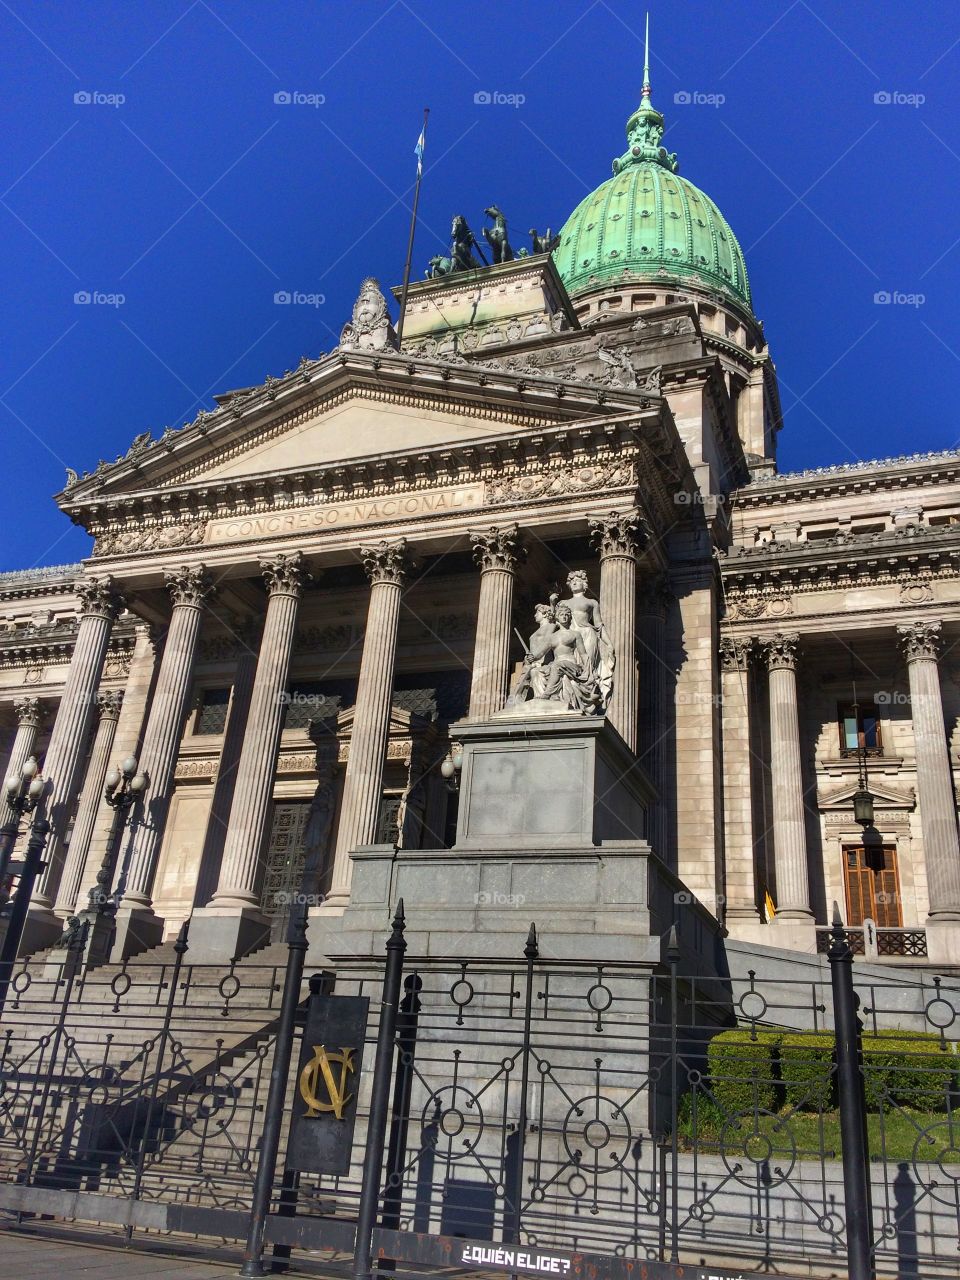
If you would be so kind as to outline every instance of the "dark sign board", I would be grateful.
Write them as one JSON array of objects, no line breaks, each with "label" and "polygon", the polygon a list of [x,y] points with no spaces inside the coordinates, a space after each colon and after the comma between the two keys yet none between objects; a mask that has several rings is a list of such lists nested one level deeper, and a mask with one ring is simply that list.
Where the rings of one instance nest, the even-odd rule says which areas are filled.
[{"label": "dark sign board", "polygon": [[295,1086],[287,1167],[300,1172],[341,1175],[349,1173],[369,1002],[367,997],[325,995],[313,995],[309,1004]]}]

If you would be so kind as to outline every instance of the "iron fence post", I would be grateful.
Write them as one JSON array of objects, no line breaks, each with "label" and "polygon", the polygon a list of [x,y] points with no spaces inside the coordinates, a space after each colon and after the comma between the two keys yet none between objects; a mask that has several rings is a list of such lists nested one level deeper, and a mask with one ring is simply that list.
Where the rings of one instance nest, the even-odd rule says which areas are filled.
[{"label": "iron fence post", "polygon": [[279,1144],[284,1118],[284,1108],[307,946],[307,895],[300,894],[288,927],[288,957],[263,1128],[254,1187],[244,1259],[239,1275],[245,1277],[261,1277],[269,1274],[263,1265],[264,1235],[276,1171]]},{"label": "iron fence post", "polygon": [[381,1005],[359,1206],[357,1216],[353,1273],[355,1280],[366,1280],[371,1275],[372,1237],[378,1204],[386,1135],[398,1008],[400,1000],[404,954],[406,950],[404,905],[400,898],[394,918],[391,935],[386,944],[386,957]]},{"label": "iron fence post", "polygon": [[857,1013],[858,1002],[853,983],[853,955],[838,912],[835,910],[829,958],[833,998],[844,1190],[846,1213],[846,1236],[849,1280],[874,1280],[874,1268],[868,1146],[865,1118],[865,1095],[862,1062],[861,1026]]},{"label": "iron fence post", "polygon": [[679,1262],[679,1139],[678,1129],[679,1117],[678,1022],[678,971],[681,952],[677,924],[670,927],[666,951],[670,974],[670,1051],[671,1065],[670,1082],[671,1114],[671,1243],[670,1262]]},{"label": "iron fence post", "polygon": [[18,955],[35,882],[44,865],[42,855],[50,826],[46,818],[39,817],[33,823],[24,853],[23,868],[21,872],[0,954],[0,1016],[2,1013],[9,985]]},{"label": "iron fence post", "polygon": [[540,955],[536,927],[532,921],[524,949],[526,961],[526,980],[521,1073],[520,1100],[514,1156],[515,1165],[512,1180],[514,1200],[510,1217],[509,1242],[519,1245],[522,1213],[524,1146],[528,1121],[527,1098],[529,1083],[529,1063],[534,971],[534,964]]},{"label": "iron fence post", "polygon": [[[401,1221],[403,1168],[405,1160],[409,1122],[409,1114],[414,1072],[414,1060],[419,1012],[421,1007],[418,995],[424,984],[418,974],[410,973],[404,981],[405,994],[401,1003],[396,1036],[398,1052],[386,1164],[387,1179],[381,1221],[383,1228],[398,1229]],[[393,1264],[388,1268],[382,1265],[380,1270],[393,1269]]]},{"label": "iron fence post", "polygon": [[[170,978],[170,985],[164,1012],[163,1024],[158,1038],[159,1044],[156,1064],[143,1123],[130,1199],[134,1201],[138,1200],[142,1183],[150,1134],[168,1040],[183,957],[188,948],[189,919],[182,924],[174,945],[175,959]],[[129,1224],[124,1230],[128,1241],[132,1238],[133,1226]]]}]

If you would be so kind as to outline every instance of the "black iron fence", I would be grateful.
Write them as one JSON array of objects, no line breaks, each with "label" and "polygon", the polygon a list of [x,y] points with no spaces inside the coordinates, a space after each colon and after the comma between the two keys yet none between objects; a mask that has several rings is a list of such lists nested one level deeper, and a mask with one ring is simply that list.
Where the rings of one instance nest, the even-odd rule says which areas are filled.
[{"label": "black iron fence", "polygon": [[[404,955],[402,920],[396,921],[387,960],[356,961],[302,982],[304,943],[294,927],[287,966],[245,961],[223,968],[190,965],[187,936],[143,960],[84,972],[71,951],[60,962],[20,964],[12,979],[0,1032],[0,1208],[116,1224],[125,1229],[248,1240],[246,1275],[263,1274],[261,1254],[298,1248],[356,1257],[355,1273],[411,1267],[570,1275],[680,1275],[775,1274],[930,1276],[956,1274],[960,1245],[960,1110],[956,1051],[960,1025],[958,989],[934,976],[896,972],[859,990],[843,930],[834,937],[829,974],[819,981],[687,975],[667,944],[662,965],[541,961],[534,931],[517,960],[426,961]],[[357,1031],[336,1012],[365,1013]],[[304,1044],[291,1043],[309,1014]]]}]

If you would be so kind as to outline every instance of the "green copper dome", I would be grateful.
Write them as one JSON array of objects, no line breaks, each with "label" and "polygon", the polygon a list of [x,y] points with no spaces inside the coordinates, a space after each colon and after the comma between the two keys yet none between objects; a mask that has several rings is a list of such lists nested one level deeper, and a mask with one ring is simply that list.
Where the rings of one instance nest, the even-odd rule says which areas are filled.
[{"label": "green copper dome", "polygon": [[660,145],[663,133],[663,117],[651,104],[648,69],[645,65],[642,101],[627,123],[628,151],[613,162],[614,176],[581,202],[562,228],[553,259],[571,297],[604,285],[635,281],[658,282],[671,278],[715,289],[748,310],[753,311],[744,257],[739,243],[714,202],[690,182],[678,175],[676,158]]}]

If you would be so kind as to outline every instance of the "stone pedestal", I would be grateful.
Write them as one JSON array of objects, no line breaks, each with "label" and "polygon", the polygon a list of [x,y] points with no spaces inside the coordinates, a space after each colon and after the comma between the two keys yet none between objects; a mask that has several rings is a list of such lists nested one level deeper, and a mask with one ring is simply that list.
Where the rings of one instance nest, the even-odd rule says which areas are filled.
[{"label": "stone pedestal", "polygon": [[537,922],[542,957],[661,962],[663,935],[678,922],[686,972],[717,971],[719,926],[652,852],[644,836],[646,812],[656,795],[617,732],[602,718],[563,713],[533,721],[503,716],[481,722],[462,721],[452,729],[464,752],[457,840],[453,848],[420,850],[368,845],[353,851],[351,900],[342,917],[311,919],[309,964],[374,954],[398,898],[404,897],[411,957],[517,957],[532,921]]}]

